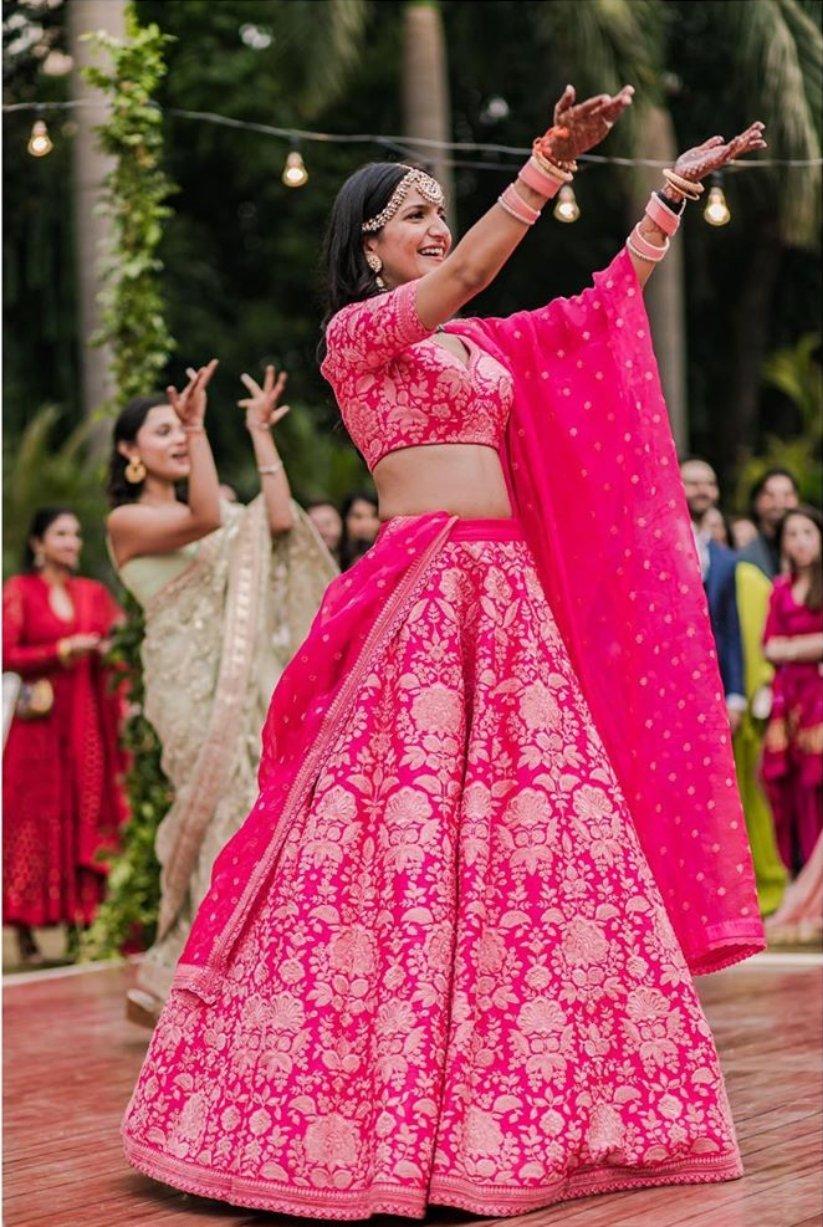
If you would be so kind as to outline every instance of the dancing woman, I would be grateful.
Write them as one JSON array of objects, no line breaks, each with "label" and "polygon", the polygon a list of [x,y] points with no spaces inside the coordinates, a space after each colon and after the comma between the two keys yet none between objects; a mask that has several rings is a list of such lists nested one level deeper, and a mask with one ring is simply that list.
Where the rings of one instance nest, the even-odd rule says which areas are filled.
[{"label": "dancing woman", "polygon": [[[163,767],[174,788],[174,802],[158,829],[156,847],[162,871],[158,938],[139,967],[138,988],[129,993],[129,1017],[152,1025],[166,996],[195,912],[207,890],[215,856],[244,819],[256,795],[260,730],[276,680],[309,627],[325,588],[337,569],[304,512],[294,502],[270,429],[288,410],[278,404],[286,378],[268,367],[263,388],[245,375],[249,396],[241,401],[262,481],[262,495],[246,507],[221,500],[217,473],[204,423],[208,384],[217,363],[192,372],[185,391],[138,397],[125,406],[115,424],[108,493],[114,506],[108,521],[112,554],[122,581],[144,608],[145,636],[142,646],[146,715],[161,738]],[[187,501],[177,498],[177,484],[187,480]]]},{"label": "dancing woman", "polygon": [[422,1218],[429,1202],[502,1216],[609,1189],[736,1178],[742,1169],[717,1056],[689,974],[717,970],[764,946],[706,604],[639,291],[676,228],[682,199],[732,156],[763,145],[758,124],[728,145],[718,137],[681,157],[620,255],[582,296],[502,319],[453,318],[499,272],[582,153],[601,141],[632,97],[630,89],[576,105],[569,89],[520,177],[452,250],[440,186],[420,171],[386,163],[363,167],[345,183],[333,207],[328,246],[330,308],[323,365],[349,430],[373,472],[384,522],[374,548],[331,585],[310,633],[276,688],[265,732],[260,795],[247,821],[219,858],[124,1121],[125,1152],[138,1168],[177,1187],[245,1206],[340,1220],[384,1212]]}]

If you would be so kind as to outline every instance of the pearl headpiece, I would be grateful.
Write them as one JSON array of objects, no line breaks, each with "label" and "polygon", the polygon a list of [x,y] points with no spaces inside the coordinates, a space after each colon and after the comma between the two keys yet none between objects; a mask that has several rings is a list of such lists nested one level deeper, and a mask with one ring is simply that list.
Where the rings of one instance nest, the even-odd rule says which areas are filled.
[{"label": "pearl headpiece", "polygon": [[373,232],[381,229],[395,214],[412,188],[416,188],[428,202],[442,206],[446,203],[440,183],[420,169],[408,168],[408,172],[399,182],[387,204],[381,212],[364,222],[361,228],[363,233]]}]

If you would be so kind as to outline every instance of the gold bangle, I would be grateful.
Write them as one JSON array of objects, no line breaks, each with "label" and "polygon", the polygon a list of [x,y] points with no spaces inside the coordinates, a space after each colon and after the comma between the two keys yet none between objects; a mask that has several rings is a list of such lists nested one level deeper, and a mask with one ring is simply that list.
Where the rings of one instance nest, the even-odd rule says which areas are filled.
[{"label": "gold bangle", "polygon": [[669,168],[665,168],[662,172],[664,178],[667,182],[681,197],[693,202],[697,201],[704,191],[703,185],[698,182],[688,180],[677,174]]},{"label": "gold bangle", "polygon": [[66,639],[62,639],[57,642],[56,649],[59,660],[61,664],[65,665],[69,663],[71,656],[71,649]]},{"label": "gold bangle", "polygon": [[[573,178],[573,174],[571,170],[565,170],[548,160],[537,148],[533,148],[532,155],[542,170],[556,181],[563,184],[570,183]],[[574,162],[570,164],[576,170],[578,166]]]}]

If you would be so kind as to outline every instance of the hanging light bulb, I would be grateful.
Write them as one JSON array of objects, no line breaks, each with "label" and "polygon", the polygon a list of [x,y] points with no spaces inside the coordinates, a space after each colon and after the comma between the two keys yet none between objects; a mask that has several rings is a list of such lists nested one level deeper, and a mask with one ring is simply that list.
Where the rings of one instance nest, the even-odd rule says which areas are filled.
[{"label": "hanging light bulb", "polygon": [[581,212],[573,190],[570,184],[566,184],[561,187],[553,213],[555,219],[564,223],[572,223],[578,220]]},{"label": "hanging light bulb", "polygon": [[45,121],[39,119],[34,122],[27,146],[28,153],[35,157],[41,157],[45,156],[51,152],[53,148],[53,143],[49,135]]},{"label": "hanging light bulb", "polygon": [[309,176],[300,152],[293,149],[287,156],[285,165],[282,175],[282,181],[286,187],[297,188],[305,186]]},{"label": "hanging light bulb", "polygon": [[707,202],[703,212],[704,221],[715,227],[723,226],[729,223],[731,219],[731,215],[719,177],[716,178],[710,190]]}]

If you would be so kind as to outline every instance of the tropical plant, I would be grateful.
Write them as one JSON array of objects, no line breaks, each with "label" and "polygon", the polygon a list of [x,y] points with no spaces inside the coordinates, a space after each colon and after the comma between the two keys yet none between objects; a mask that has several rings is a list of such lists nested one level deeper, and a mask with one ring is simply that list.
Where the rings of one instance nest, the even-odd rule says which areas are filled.
[{"label": "tropical plant", "polygon": [[[88,69],[89,79],[111,99],[110,112],[97,130],[102,147],[114,157],[114,168],[105,183],[104,206],[113,221],[114,246],[106,273],[104,324],[101,337],[111,344],[117,404],[151,387],[166,365],[172,343],[164,319],[159,276],[162,266],[157,253],[168,209],[163,202],[172,187],[160,168],[162,137],[159,114],[151,99],[164,71],[163,51],[170,39],[155,26],[139,27],[133,4],[126,9],[126,37],[123,42],[103,33],[93,36],[110,57],[110,69]],[[132,760],[127,782],[130,817],[123,830],[121,848],[109,874],[106,897],[81,945],[81,958],[107,957],[118,952],[126,942],[146,943],[152,940],[159,899],[159,869],[154,850],[155,833],[171,801],[171,791],[160,764],[161,748],[156,733],[143,714],[143,684],[139,649],[143,632],[142,616],[136,601],[126,595],[127,622],[115,635],[110,661],[128,678],[131,710],[123,735]]]},{"label": "tropical plant", "polygon": [[57,445],[54,439],[61,416],[57,406],[43,406],[31,419],[21,435],[7,435],[4,439],[3,469],[4,473],[3,562],[4,577],[18,570],[28,527],[35,509],[45,506],[66,506],[74,511],[81,523],[85,539],[83,561],[83,571],[102,578],[110,575],[106,559],[103,532],[105,502],[99,466],[90,456],[87,446],[91,425],[88,421],[83,422]]},{"label": "tropical plant", "polygon": [[113,249],[102,266],[104,318],[96,342],[110,345],[116,401],[121,403],[153,386],[166,365],[173,343],[165,322],[159,275],[163,267],[158,255],[164,222],[172,212],[164,202],[174,187],[161,168],[162,116],[152,98],[165,72],[164,49],[172,39],[153,24],[141,28],[133,5],[126,5],[126,37],[122,41],[102,31],[87,35],[110,58],[110,68],[89,67],[85,74],[89,82],[110,98],[112,108],[104,123],[96,127],[100,149],[114,159],[114,166],[104,182],[103,208],[113,224]]},{"label": "tropical plant", "polygon": [[777,350],[768,357],[763,368],[764,383],[781,394],[782,399],[794,408],[796,419],[794,429],[777,434],[771,431],[766,434],[763,448],[741,466],[736,485],[736,506],[745,508],[749,490],[762,474],[771,467],[784,467],[794,474],[804,500],[818,507],[823,501],[823,370],[820,362],[821,340],[817,334],[806,334],[793,346]]}]

